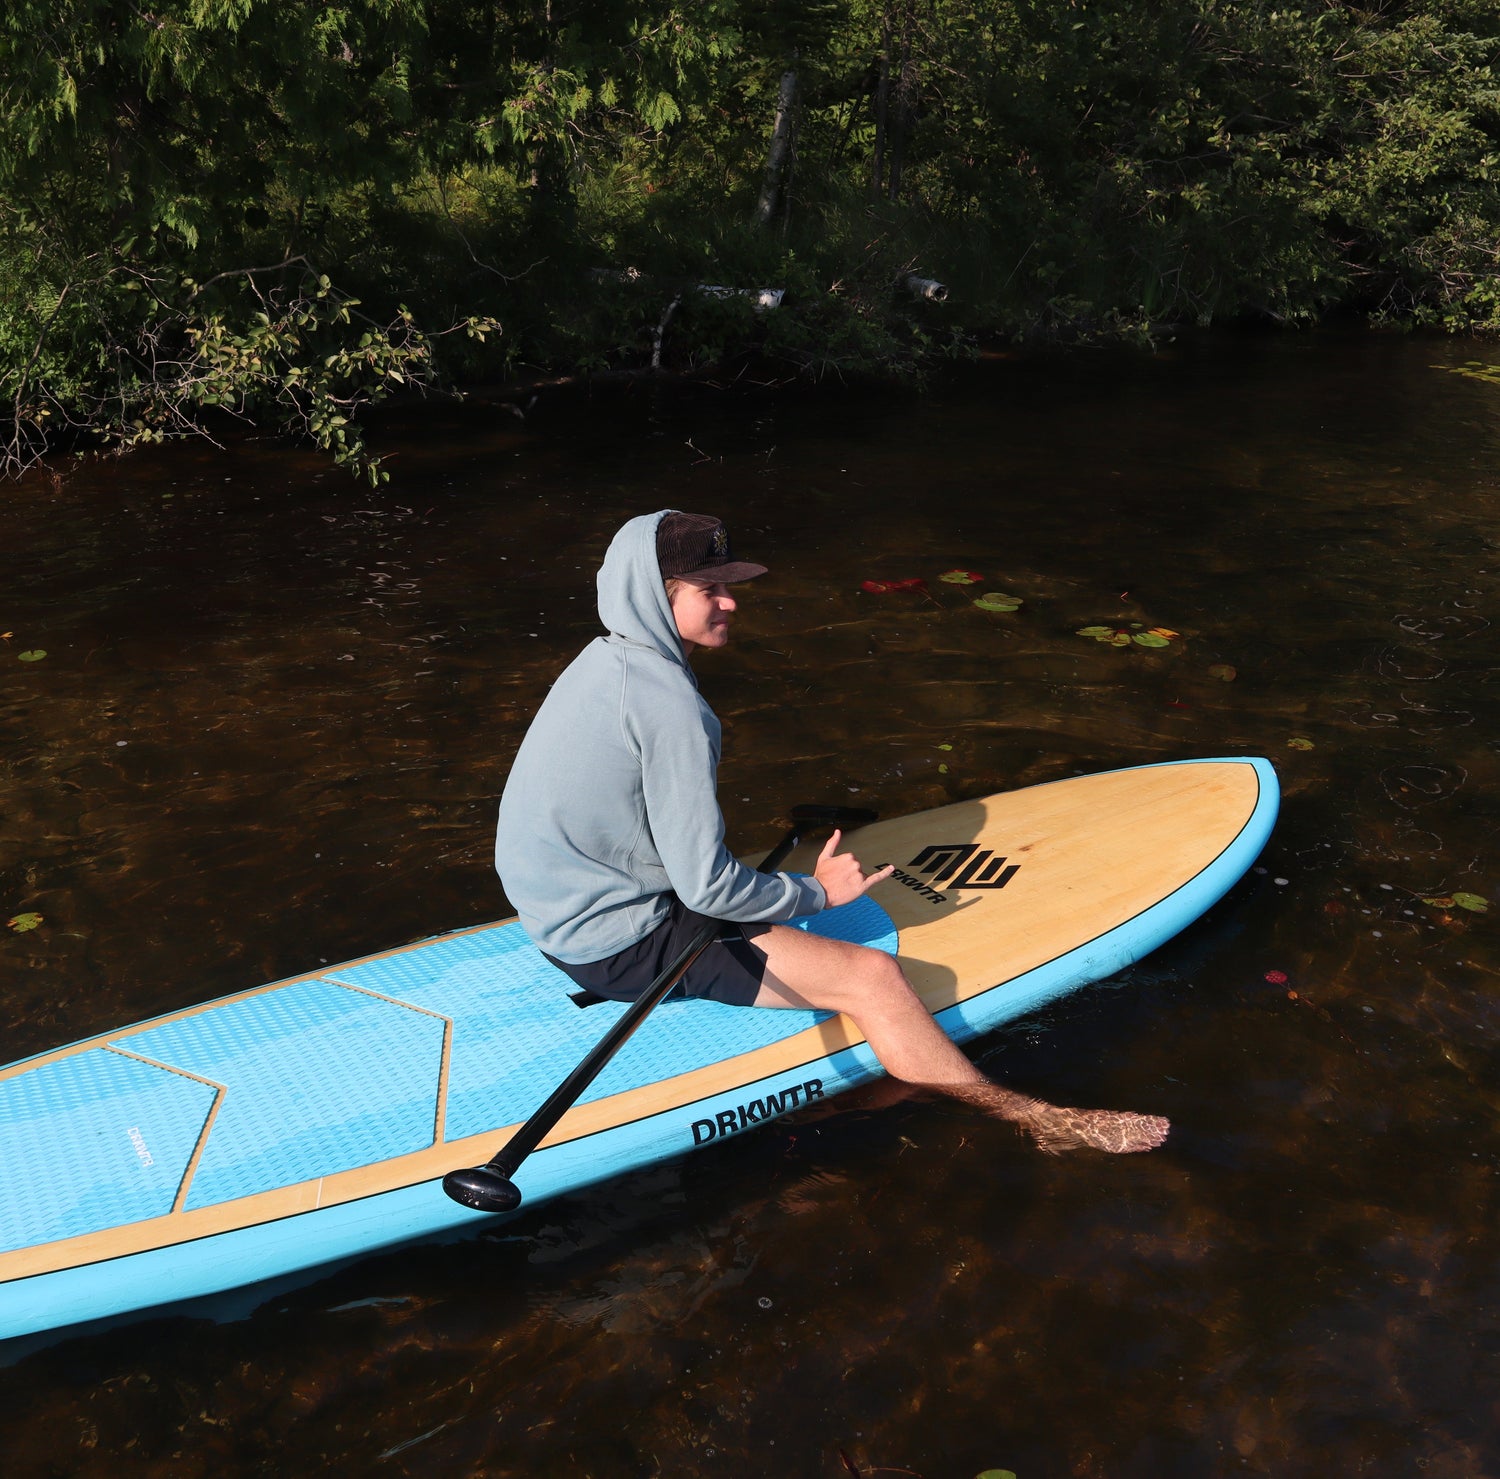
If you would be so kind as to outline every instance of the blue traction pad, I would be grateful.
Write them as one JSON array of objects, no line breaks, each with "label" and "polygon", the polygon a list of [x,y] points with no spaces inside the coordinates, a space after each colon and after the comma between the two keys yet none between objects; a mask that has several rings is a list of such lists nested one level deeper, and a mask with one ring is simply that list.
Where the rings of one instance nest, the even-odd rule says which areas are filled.
[{"label": "blue traction pad", "polygon": [[0,1139],[4,1143],[5,1175],[0,1181],[0,1253],[168,1213],[216,1096],[213,1087],[103,1048],[93,1048],[0,1082]]},{"label": "blue traction pad", "polygon": [[[523,1121],[625,1012],[626,1004],[605,1001],[582,1010],[571,1001],[572,981],[541,958],[517,923],[432,941],[416,949],[332,972],[339,980],[386,994],[454,1019],[445,1139],[453,1140]],[[579,1101],[585,1103],[755,1050],[804,1030],[831,1014],[808,1011],[754,1010],[681,999],[660,1004]],[[866,897],[844,907],[793,921],[795,927],[895,953],[899,940],[887,912]]]},{"label": "blue traction pad", "polygon": [[129,1050],[225,1085],[227,1093],[185,1201],[191,1209],[354,1168],[425,1148],[434,1140],[444,1024],[435,1017],[321,980],[310,979],[199,1012],[124,1040]]},{"label": "blue traction pad", "polygon": [[[0,1183],[0,1253],[168,1214],[219,1090],[224,1096],[183,1203],[190,1210],[390,1159],[429,1147],[436,1131],[445,1017],[453,1023],[444,1139],[453,1140],[502,1128],[525,1119],[626,1010],[608,1001],[582,1010],[568,997],[574,983],[541,958],[517,923],[429,940],[403,951],[233,1000],[113,1040],[121,1052],[97,1046],[0,1081],[0,1129],[8,1172]],[[679,999],[659,1005],[582,1098],[588,1102],[765,1047],[827,1018],[831,1013],[746,1009]],[[867,898],[793,923],[796,927],[895,953],[898,932],[881,906]]]}]

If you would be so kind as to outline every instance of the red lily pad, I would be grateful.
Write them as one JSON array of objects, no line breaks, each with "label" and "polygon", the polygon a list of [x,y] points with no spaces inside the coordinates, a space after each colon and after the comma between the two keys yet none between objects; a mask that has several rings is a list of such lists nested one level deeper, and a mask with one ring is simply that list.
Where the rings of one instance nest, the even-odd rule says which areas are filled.
[{"label": "red lily pad", "polygon": [[926,581],[919,576],[886,581],[866,580],[861,582],[861,591],[872,594],[883,594],[893,592],[926,589]]}]

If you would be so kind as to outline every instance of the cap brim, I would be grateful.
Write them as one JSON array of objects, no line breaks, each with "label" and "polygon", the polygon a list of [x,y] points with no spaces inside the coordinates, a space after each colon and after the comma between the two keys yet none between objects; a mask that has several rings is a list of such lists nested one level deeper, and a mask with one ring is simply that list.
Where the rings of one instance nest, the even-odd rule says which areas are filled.
[{"label": "cap brim", "polygon": [[733,561],[720,565],[713,565],[685,573],[677,578],[728,584],[751,580],[768,573],[768,568],[757,564],[741,561]]}]

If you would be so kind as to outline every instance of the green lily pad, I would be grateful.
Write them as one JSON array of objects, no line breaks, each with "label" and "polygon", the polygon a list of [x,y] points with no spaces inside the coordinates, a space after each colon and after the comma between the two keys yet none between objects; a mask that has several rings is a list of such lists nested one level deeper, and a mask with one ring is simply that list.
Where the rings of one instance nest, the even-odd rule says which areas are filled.
[{"label": "green lily pad", "polygon": [[1488,364],[1478,361],[1470,361],[1461,366],[1434,366],[1434,368],[1446,370],[1451,373],[1492,384],[1500,384],[1500,365]]},{"label": "green lily pad", "polygon": [[1020,598],[997,592],[988,592],[971,602],[976,607],[986,611],[1007,612],[1018,610],[1023,603]]},{"label": "green lily pad", "polygon": [[1237,677],[1237,669],[1229,664],[1213,664],[1207,670],[1209,675],[1224,682],[1233,682]]},{"label": "green lily pad", "polygon": [[954,569],[941,573],[939,579],[945,583],[967,585],[977,583],[983,578],[978,572],[962,569]]},{"label": "green lily pad", "polygon": [[1142,631],[1134,634],[1132,639],[1136,644],[1146,648],[1157,649],[1170,647],[1170,640],[1152,631]]},{"label": "green lily pad", "polygon": [[1489,908],[1489,902],[1481,896],[1462,892],[1457,894],[1422,898],[1421,902],[1435,908],[1446,910],[1461,908],[1470,912],[1487,913]]},{"label": "green lily pad", "polygon": [[1303,737],[1294,737],[1288,740],[1288,748],[1305,751],[1309,751],[1315,748],[1313,742]]},{"label": "green lily pad", "polygon": [[16,915],[7,921],[7,927],[18,934],[37,929],[43,922],[43,917],[40,913],[32,912],[26,912]]},{"label": "green lily pad", "polygon": [[988,1469],[975,1476],[975,1479],[1017,1479],[1015,1472],[1008,1469]]},{"label": "green lily pad", "polygon": [[18,659],[23,662],[32,663],[43,660],[47,655],[46,651],[42,649],[33,649],[18,653]]},{"label": "green lily pad", "polygon": [[1090,637],[1103,644],[1118,647],[1129,647],[1132,642],[1132,633],[1128,630],[1109,626],[1095,625],[1079,629],[1076,634],[1082,636]]}]

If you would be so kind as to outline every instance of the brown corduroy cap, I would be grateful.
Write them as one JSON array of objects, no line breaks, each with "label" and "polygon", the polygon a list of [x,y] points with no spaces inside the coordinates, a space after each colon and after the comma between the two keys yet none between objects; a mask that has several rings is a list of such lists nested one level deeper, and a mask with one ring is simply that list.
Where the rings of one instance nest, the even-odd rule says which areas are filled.
[{"label": "brown corduroy cap", "polygon": [[672,511],[662,518],[657,528],[656,547],[662,578],[691,578],[726,584],[746,581],[767,573],[767,568],[761,565],[733,559],[728,532],[721,520],[710,516]]}]

